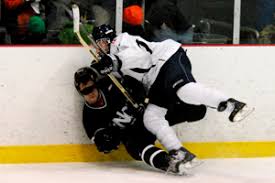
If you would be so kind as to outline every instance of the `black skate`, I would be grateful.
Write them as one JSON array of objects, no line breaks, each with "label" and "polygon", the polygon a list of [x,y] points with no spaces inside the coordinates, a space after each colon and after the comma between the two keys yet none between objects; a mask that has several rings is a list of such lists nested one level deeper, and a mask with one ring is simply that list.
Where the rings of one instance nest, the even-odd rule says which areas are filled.
[{"label": "black skate", "polygon": [[229,107],[233,110],[232,111],[229,117],[229,120],[232,122],[238,122],[243,120],[244,119],[254,111],[254,108],[251,108],[247,106],[248,105],[244,103],[236,100],[232,98],[231,98],[224,102],[221,102],[218,108],[218,111],[223,111]]},{"label": "black skate", "polygon": [[170,165],[167,171],[168,173],[172,173],[178,175],[187,175],[191,169],[201,164],[203,162],[199,160],[198,160],[194,154],[190,152],[186,149],[182,147],[181,148],[177,150],[173,150],[169,152],[170,158]]}]

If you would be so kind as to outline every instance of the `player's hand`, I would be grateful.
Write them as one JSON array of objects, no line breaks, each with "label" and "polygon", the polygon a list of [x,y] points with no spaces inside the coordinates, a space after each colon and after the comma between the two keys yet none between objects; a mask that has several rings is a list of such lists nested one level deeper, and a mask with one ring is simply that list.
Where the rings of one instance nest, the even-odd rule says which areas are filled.
[{"label": "player's hand", "polygon": [[109,153],[113,150],[117,150],[120,143],[120,138],[119,133],[110,128],[103,128],[105,129],[100,129],[96,132],[94,137],[94,141],[99,152],[108,153]]},{"label": "player's hand", "polygon": [[138,107],[134,107],[134,106],[130,104],[126,105],[128,106],[128,111],[134,116],[136,117],[134,118],[140,118],[142,119],[144,114],[145,108],[146,107],[142,104],[138,104]]},{"label": "player's hand", "polygon": [[90,66],[94,68],[102,75],[110,74],[112,72],[113,68],[113,61],[111,57],[107,55],[103,55],[98,63],[93,64]]}]

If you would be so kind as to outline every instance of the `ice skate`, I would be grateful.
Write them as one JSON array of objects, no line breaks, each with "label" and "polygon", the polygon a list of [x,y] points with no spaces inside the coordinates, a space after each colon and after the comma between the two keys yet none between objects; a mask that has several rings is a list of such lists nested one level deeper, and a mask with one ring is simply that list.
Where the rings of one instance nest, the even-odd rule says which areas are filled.
[{"label": "ice skate", "polygon": [[255,109],[248,106],[244,103],[236,100],[232,98],[231,98],[226,101],[221,103],[218,108],[218,111],[230,110],[231,112],[229,116],[229,120],[232,122],[239,122],[241,121],[251,114],[254,110]]},{"label": "ice skate", "polygon": [[188,175],[190,172],[190,170],[202,164],[202,161],[200,160],[193,154],[186,149],[182,147],[181,148],[177,150],[173,150],[169,152],[170,158],[170,165],[167,171],[167,173],[172,173],[178,175]]}]

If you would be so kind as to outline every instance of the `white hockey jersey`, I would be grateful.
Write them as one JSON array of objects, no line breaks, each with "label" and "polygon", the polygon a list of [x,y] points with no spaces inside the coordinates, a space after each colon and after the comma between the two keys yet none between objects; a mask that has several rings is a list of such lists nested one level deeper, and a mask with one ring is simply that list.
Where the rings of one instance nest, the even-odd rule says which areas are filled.
[{"label": "white hockey jersey", "polygon": [[160,70],[163,65],[181,46],[181,44],[177,42],[170,39],[160,42],[149,42],[138,36],[133,36],[126,33],[121,33],[112,41],[110,49],[110,54],[116,56],[121,60],[122,64],[120,70],[123,74],[131,76],[135,78],[141,82],[149,89],[154,82]]}]

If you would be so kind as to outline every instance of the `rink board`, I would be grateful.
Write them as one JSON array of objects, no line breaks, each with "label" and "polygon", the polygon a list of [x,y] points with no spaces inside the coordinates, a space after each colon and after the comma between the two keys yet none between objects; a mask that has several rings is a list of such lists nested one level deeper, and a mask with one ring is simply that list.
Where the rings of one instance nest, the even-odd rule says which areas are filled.
[{"label": "rink board", "polygon": [[[123,148],[118,152],[110,155],[102,155],[96,152],[94,145],[87,145],[91,143],[85,133],[81,121],[82,101],[75,90],[73,84],[73,73],[80,67],[89,65],[92,57],[81,47],[68,46],[64,47],[55,46],[23,47],[0,47],[0,127],[0,163],[56,162],[80,162],[120,160],[130,160]],[[187,53],[193,65],[193,71],[197,81],[212,86],[243,100],[256,108],[255,112],[245,121],[235,124],[229,123],[226,115],[209,110],[204,120],[196,123],[184,123],[174,127],[175,131],[185,145],[201,158],[261,157],[275,156],[275,120],[274,105],[275,97],[274,72],[275,64],[274,59],[275,46],[220,46],[216,45],[207,47],[195,46],[186,46]]]},{"label": "rink board", "polygon": [[[66,144],[62,145],[61,145],[21,146],[10,146],[0,147],[0,163],[39,163],[62,162],[89,162],[122,161],[126,161],[133,160],[127,153],[123,145],[120,146],[119,150],[113,152],[109,154],[98,153],[94,144]],[[200,159],[219,158],[245,158],[268,157],[275,157],[275,142],[221,142],[209,143],[184,143],[184,146],[190,150],[197,155]]]}]

